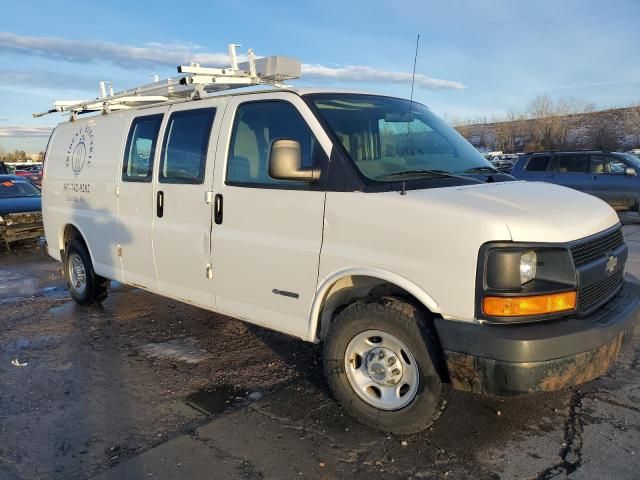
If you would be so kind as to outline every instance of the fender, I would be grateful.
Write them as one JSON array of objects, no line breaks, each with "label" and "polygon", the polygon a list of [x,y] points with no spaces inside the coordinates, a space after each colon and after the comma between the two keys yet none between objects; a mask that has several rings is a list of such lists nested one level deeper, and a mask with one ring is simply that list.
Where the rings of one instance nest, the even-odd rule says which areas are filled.
[{"label": "fender", "polygon": [[435,299],[422,289],[415,284],[404,277],[389,271],[375,268],[346,268],[337,271],[326,277],[319,285],[311,308],[307,340],[312,342],[317,343],[316,332],[320,316],[320,312],[326,295],[332,286],[338,281],[343,278],[351,276],[364,276],[376,278],[393,284],[407,291],[412,295],[433,313],[440,313],[439,306]]},{"label": "fender", "polygon": [[[95,265],[95,260],[92,251],[91,247],[86,240],[86,236],[84,230],[76,223],[72,221],[68,221],[62,226],[58,235],[58,244],[59,246],[58,251],[61,251],[64,247],[64,233],[68,225],[70,225],[77,229],[80,233],[82,237],[85,241],[84,242],[90,257],[92,264]],[[60,260],[63,261],[63,259]]]}]

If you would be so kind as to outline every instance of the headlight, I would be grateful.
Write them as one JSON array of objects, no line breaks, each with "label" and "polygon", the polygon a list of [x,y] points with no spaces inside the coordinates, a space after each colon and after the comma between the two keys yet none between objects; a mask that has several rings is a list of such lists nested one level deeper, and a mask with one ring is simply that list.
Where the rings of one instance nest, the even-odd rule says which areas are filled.
[{"label": "headlight", "polygon": [[520,280],[522,285],[532,280],[536,277],[537,265],[537,256],[535,251],[531,250],[521,254],[520,261]]},{"label": "headlight", "polygon": [[3,217],[1,215],[0,218],[0,225],[4,225],[5,223],[5,221]]},{"label": "headlight", "polygon": [[536,277],[537,269],[537,255],[535,251],[530,249],[512,248],[493,248],[487,253],[486,272],[486,284],[490,289],[503,290],[510,290],[517,289],[523,285],[531,281]]},{"label": "headlight", "polygon": [[544,318],[551,314],[574,310],[576,305],[576,289],[577,281],[575,268],[568,249],[556,246],[539,244],[521,244],[506,242],[497,242],[484,245],[479,252],[478,277],[477,318],[496,319],[503,317],[518,317],[524,320],[534,317]]}]

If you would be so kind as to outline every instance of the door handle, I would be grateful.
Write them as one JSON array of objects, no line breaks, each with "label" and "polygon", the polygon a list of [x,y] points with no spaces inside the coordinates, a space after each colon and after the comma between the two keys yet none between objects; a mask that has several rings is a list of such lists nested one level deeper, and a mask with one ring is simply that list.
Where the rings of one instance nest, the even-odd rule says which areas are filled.
[{"label": "door handle", "polygon": [[214,204],[214,220],[217,225],[221,224],[223,220],[223,198],[222,194],[217,194],[215,195]]},{"label": "door handle", "polygon": [[164,205],[164,195],[163,191],[158,191],[157,194],[157,217],[161,218],[163,217]]}]

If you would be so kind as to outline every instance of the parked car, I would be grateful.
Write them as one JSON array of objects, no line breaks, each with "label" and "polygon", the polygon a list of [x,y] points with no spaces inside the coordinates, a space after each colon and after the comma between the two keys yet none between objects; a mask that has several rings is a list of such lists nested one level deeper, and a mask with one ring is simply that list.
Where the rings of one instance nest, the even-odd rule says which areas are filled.
[{"label": "parked car", "polygon": [[2,161],[0,161],[0,175],[6,175],[11,173],[7,165]]},{"label": "parked car", "polygon": [[627,152],[626,153],[633,155],[639,158],[640,160],[640,149],[633,149]]},{"label": "parked car", "polygon": [[[44,195],[45,228],[49,254],[62,263],[72,298],[82,306],[104,301],[112,279],[313,342],[324,342],[324,370],[330,387],[347,412],[373,428],[404,434],[424,430],[438,414],[443,381],[462,391],[499,395],[514,395],[553,390],[586,382],[607,372],[632,337],[631,332],[640,313],[640,288],[623,279],[628,252],[616,213],[601,199],[540,182],[495,182],[494,169],[474,147],[424,105],[391,96],[284,87],[204,93],[216,71],[196,67],[179,67],[181,72],[214,72],[206,76],[182,78],[180,86],[198,88],[188,99],[158,101],[158,86],[144,108],[110,109],[128,95],[87,101],[70,108],[72,120],[55,127],[46,152]],[[82,116],[92,106],[97,115]],[[250,74],[238,71],[236,81]],[[487,171],[486,182],[476,174]]]},{"label": "parked car", "polygon": [[618,211],[638,211],[640,203],[640,160],[632,154],[603,151],[596,151],[536,152],[530,153],[520,158],[510,173],[517,179],[548,182],[568,187],[599,197]]},{"label": "parked car", "polygon": [[514,160],[507,158],[494,158],[491,162],[494,167],[499,171],[503,173],[510,174],[511,171],[514,165]]},{"label": "parked car", "polygon": [[42,173],[40,168],[36,167],[26,167],[28,168],[16,169],[14,175],[23,177],[27,179],[35,185],[39,187],[41,186],[42,178]]},{"label": "parked car", "polygon": [[38,238],[44,234],[41,209],[41,191],[30,182],[22,177],[11,175],[0,175],[0,242],[9,248],[10,244],[17,241]]}]

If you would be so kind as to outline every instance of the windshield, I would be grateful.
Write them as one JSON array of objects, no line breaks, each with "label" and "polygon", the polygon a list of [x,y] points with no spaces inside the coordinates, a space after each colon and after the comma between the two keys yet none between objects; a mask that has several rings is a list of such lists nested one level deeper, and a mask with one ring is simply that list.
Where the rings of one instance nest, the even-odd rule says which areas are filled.
[{"label": "windshield", "polygon": [[30,197],[39,197],[41,194],[37,187],[36,187],[29,182],[24,181],[4,180],[0,180],[0,198]]},{"label": "windshield", "polygon": [[469,143],[456,131],[421,104],[401,99],[369,95],[349,94],[320,94],[309,96],[320,115],[332,130],[361,173],[370,180],[381,181],[398,180],[405,172],[412,179],[431,176],[435,173],[447,173],[459,175],[470,175],[494,171],[492,165]]}]

